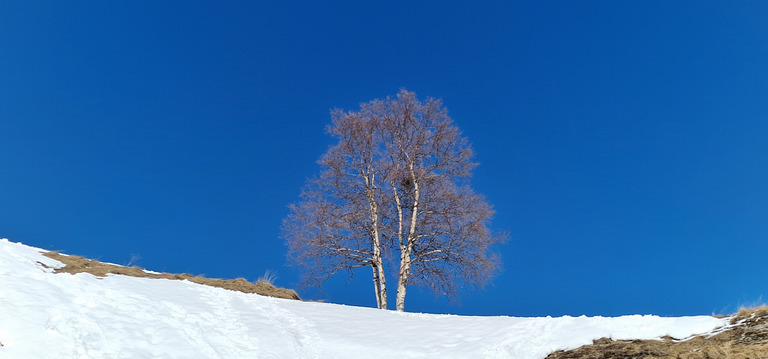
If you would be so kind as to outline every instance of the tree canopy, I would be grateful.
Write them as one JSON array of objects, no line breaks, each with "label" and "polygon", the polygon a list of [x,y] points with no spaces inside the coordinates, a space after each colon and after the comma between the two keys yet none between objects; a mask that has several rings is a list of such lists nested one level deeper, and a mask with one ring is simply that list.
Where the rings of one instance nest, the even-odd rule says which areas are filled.
[{"label": "tree canopy", "polygon": [[394,269],[397,276],[396,308],[403,311],[407,285],[412,284],[428,287],[440,295],[455,296],[458,282],[472,286],[483,286],[500,267],[500,258],[493,250],[494,245],[503,242],[504,236],[489,230],[488,224],[494,212],[483,196],[474,192],[469,185],[472,170],[477,164],[471,161],[473,152],[467,140],[452,122],[441,100],[429,98],[422,103],[413,92],[402,90],[393,98],[377,99],[361,105],[359,111],[334,110],[328,132],[338,140],[318,161],[321,167],[320,174],[308,181],[301,194],[301,201],[290,206],[290,215],[284,220],[283,233],[289,248],[289,260],[307,269],[307,279],[319,283],[338,271],[371,266],[378,308],[387,309],[387,289],[386,280],[388,269]]}]

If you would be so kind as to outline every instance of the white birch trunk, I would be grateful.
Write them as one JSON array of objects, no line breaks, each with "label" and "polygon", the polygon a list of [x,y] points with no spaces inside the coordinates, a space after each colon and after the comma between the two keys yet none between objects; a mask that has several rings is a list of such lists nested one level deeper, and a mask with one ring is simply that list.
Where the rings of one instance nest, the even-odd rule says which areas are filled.
[{"label": "white birch trunk", "polygon": [[373,279],[376,298],[377,304],[377,308],[382,309],[380,291],[380,286],[378,274],[378,271],[375,265],[371,265],[373,272]]},{"label": "white birch trunk", "polygon": [[409,251],[402,251],[401,254],[401,265],[399,273],[399,277],[397,293],[396,300],[396,307],[397,311],[404,311],[404,303],[407,287],[407,281],[410,274],[410,255]]},{"label": "white birch trunk", "polygon": [[374,285],[376,293],[377,305],[378,309],[387,309],[387,298],[386,283],[381,250],[381,245],[378,216],[378,206],[375,199],[373,191],[373,183],[374,179],[370,179],[366,176],[364,176],[367,188],[367,195],[369,203],[372,228],[373,252],[372,262],[374,281]]},{"label": "white birch trunk", "polygon": [[[420,191],[413,168],[415,166],[411,162],[410,167],[411,180],[413,181],[414,196],[411,210],[411,214],[409,230],[404,245],[401,240],[401,246],[400,266],[398,282],[398,289],[396,299],[396,309],[399,311],[404,311],[404,302],[409,278],[411,271],[411,253],[416,240],[416,231],[418,215]],[[400,221],[402,227],[402,213],[400,213]]]},{"label": "white birch trunk", "polygon": [[405,284],[401,279],[402,277],[402,270],[403,256],[405,245],[403,241],[403,215],[402,206],[399,195],[397,191],[397,187],[393,181],[391,184],[396,205],[398,218],[398,228],[397,235],[398,243],[401,254],[400,266],[401,268],[398,278],[398,286],[396,300],[396,307],[398,311],[403,311],[404,306]]},{"label": "white birch trunk", "polygon": [[375,283],[377,294],[377,304],[379,309],[387,309],[387,296],[386,283],[382,257],[380,252],[380,248],[379,246],[375,252],[373,260],[374,262],[375,279]]}]

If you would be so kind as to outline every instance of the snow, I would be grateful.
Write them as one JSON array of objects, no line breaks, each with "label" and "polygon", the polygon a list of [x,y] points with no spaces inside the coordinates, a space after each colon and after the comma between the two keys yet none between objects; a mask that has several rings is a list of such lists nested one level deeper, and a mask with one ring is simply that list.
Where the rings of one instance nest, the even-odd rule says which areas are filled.
[{"label": "snow", "polygon": [[323,303],[293,301],[231,291],[180,281],[110,275],[102,279],[86,274],[54,274],[51,268],[62,267],[61,263],[42,255],[43,250],[2,239],[0,247],[0,358],[16,359],[33,358],[342,358],[496,358],[539,359],[556,350],[575,348],[602,337],[618,339],[653,339],[666,335],[682,338],[699,333],[706,333],[726,324],[728,320],[705,316],[666,318],[655,316],[526,318],[508,317],[481,317],[404,313]]}]

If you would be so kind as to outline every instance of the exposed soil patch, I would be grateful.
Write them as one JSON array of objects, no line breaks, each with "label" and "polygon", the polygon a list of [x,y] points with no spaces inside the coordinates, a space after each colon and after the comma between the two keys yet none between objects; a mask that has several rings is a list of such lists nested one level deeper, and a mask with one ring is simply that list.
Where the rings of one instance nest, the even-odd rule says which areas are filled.
[{"label": "exposed soil patch", "polygon": [[301,300],[294,290],[282,288],[278,288],[271,284],[266,282],[260,281],[253,283],[243,278],[229,280],[189,275],[191,274],[153,273],[147,272],[136,266],[131,267],[127,267],[104,263],[78,256],[68,255],[63,255],[57,252],[44,252],[43,255],[61,262],[65,264],[64,268],[55,269],[55,273],[89,273],[95,276],[103,277],[107,274],[115,274],[128,276],[180,280],[187,280],[195,283],[247,293],[254,293],[267,296],[281,298]]},{"label": "exposed soil patch", "polygon": [[560,351],[550,354],[546,359],[682,359],[755,359],[768,358],[768,307],[763,307],[748,309],[743,309],[731,319],[731,325],[715,335],[699,336],[685,340],[668,337],[657,340],[614,340],[607,338],[602,338],[594,341],[592,345],[588,345],[569,351]]}]

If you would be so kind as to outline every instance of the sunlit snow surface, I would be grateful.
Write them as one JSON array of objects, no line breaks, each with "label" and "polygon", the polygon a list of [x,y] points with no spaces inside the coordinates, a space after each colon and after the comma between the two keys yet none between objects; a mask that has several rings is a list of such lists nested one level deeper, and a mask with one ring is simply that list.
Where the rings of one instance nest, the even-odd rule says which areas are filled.
[{"label": "sunlit snow surface", "polygon": [[554,350],[576,348],[602,336],[617,339],[649,339],[669,335],[679,338],[710,331],[728,321],[707,316],[672,318],[661,318],[656,316],[532,318],[498,317],[476,317],[403,313],[365,308],[278,299],[214,288],[183,281],[112,276],[100,279],[89,274],[57,274],[43,266],[60,267],[62,263],[40,255],[42,250],[0,239],[0,358],[77,358],[226,358],[506,358],[525,359],[543,358]]}]

